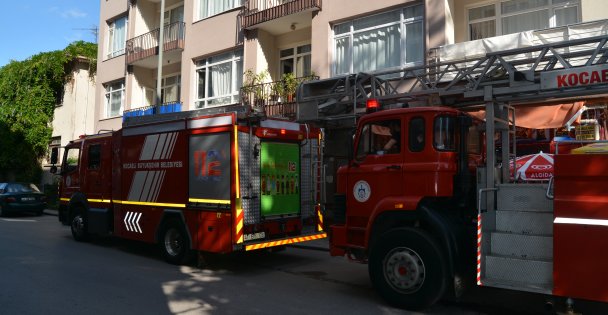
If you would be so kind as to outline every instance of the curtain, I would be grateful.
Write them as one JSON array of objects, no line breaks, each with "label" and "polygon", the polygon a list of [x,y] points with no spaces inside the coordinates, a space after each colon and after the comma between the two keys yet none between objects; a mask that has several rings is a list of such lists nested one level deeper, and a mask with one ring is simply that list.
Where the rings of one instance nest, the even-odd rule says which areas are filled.
[{"label": "curtain", "polygon": [[335,74],[344,74],[350,72],[350,53],[351,55],[350,46],[350,38],[346,37],[336,39],[335,58]]},{"label": "curtain", "polygon": [[548,10],[544,9],[546,10],[542,10],[526,13],[520,14],[502,18],[502,33],[503,35],[515,33],[530,30],[535,30],[547,28],[549,27]]},{"label": "curtain", "polygon": [[422,22],[416,22],[414,23],[410,23],[405,25],[406,32],[405,43],[406,56],[405,57],[405,62],[407,63],[422,62],[424,57],[423,46],[423,26]]},{"label": "curtain", "polygon": [[400,54],[401,50],[400,39],[401,38],[399,25],[394,25],[383,28],[355,34],[353,37],[353,73],[362,72],[398,66],[400,65]]},{"label": "curtain", "polygon": [[494,20],[489,21],[470,23],[470,40],[474,40],[486,38],[496,36],[496,24]]},{"label": "curtain", "polygon": [[[209,97],[213,98],[220,96],[228,96],[232,94],[232,67],[230,62],[225,64],[221,64],[210,67],[211,79],[209,83]],[[230,99],[226,100],[222,98],[214,103],[214,105],[226,104]]]},{"label": "curtain", "polygon": [[228,10],[235,8],[240,5],[240,0],[200,0],[199,13],[199,18],[206,18],[210,16],[215,15]]},{"label": "curtain", "polygon": [[127,18],[121,18],[115,21],[115,27],[113,35],[113,41],[112,45],[113,49],[113,57],[124,53],[125,46],[126,42],[126,24]]}]

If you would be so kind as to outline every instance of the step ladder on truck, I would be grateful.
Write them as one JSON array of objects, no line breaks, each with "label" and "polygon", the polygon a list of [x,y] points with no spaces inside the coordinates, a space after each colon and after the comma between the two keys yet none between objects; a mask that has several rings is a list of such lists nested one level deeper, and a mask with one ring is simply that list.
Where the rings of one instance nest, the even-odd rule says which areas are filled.
[{"label": "step ladder on truck", "polygon": [[[375,288],[391,304],[411,309],[428,307],[446,294],[459,295],[465,283],[566,297],[608,302],[608,274],[604,271],[608,258],[608,202],[608,154],[555,154],[553,175],[550,181],[521,183],[513,178],[518,164],[508,167],[517,155],[515,129],[522,114],[535,115],[535,108],[545,110],[583,100],[603,100],[608,94],[608,34],[600,32],[588,36],[548,40],[528,46],[488,52],[479,57],[435,61],[423,66],[370,73],[354,74],[302,83],[298,92],[298,120],[316,123],[326,129],[325,175],[326,199],[322,201],[330,227],[330,251],[333,256],[346,256],[350,259],[369,264],[369,273]],[[389,122],[400,123],[400,149],[391,153],[379,148],[391,135]]]}]

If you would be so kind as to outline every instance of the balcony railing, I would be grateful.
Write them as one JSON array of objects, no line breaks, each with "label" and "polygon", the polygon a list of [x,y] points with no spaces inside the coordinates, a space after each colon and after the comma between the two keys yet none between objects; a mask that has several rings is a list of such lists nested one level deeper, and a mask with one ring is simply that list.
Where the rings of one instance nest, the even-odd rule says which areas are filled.
[{"label": "balcony railing", "polygon": [[[242,87],[240,91],[241,99],[243,105],[251,107],[255,111],[263,111],[269,117],[280,118],[284,118],[292,120],[296,119],[297,105],[295,97],[295,93],[296,87],[282,80],[273,82],[251,85]],[[295,79],[297,85],[305,81],[314,80],[318,80],[319,76],[308,76],[296,78]]]},{"label": "balcony railing", "polygon": [[169,102],[159,105],[161,106],[150,106],[135,108],[128,110],[123,110],[123,121],[128,117],[148,116],[149,115],[162,114],[178,112],[181,112],[182,106],[182,102]]},{"label": "balcony railing", "polygon": [[248,28],[254,25],[296,13],[312,9],[321,9],[322,4],[322,0],[246,0],[242,16],[242,22],[241,24],[243,28]]},{"label": "balcony railing", "polygon": [[[127,64],[131,64],[135,62],[158,54],[159,38],[160,28],[150,32],[128,40],[126,43],[126,54]],[[170,51],[184,48],[185,30],[185,22],[175,22],[165,26],[164,31],[164,51]]]}]

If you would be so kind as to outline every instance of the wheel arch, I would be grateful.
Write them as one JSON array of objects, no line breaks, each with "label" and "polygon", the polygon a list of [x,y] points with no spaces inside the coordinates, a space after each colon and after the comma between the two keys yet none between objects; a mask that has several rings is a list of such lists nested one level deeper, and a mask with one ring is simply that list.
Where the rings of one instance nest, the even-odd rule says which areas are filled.
[{"label": "wheel arch", "polygon": [[156,228],[154,239],[155,243],[159,243],[163,229],[167,222],[172,219],[176,220],[181,224],[185,231],[188,237],[189,242],[188,246],[191,251],[193,247],[193,242],[192,235],[186,223],[185,217],[182,211],[178,210],[170,209],[165,209],[162,214],[158,224]]},{"label": "wheel arch", "polygon": [[373,217],[368,229],[367,248],[369,253],[376,240],[383,234],[394,229],[406,227],[415,227],[427,231],[437,242],[441,247],[445,254],[447,269],[447,277],[453,279],[458,271],[462,269],[461,262],[464,254],[460,244],[464,242],[464,237],[455,232],[461,229],[440,210],[438,210],[440,203],[429,200],[423,200],[412,210],[403,210],[373,211],[378,214]]}]

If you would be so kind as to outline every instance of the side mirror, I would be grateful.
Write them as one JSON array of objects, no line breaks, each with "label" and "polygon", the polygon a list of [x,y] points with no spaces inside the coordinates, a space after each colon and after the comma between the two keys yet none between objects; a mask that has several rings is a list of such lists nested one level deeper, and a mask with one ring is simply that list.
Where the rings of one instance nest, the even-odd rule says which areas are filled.
[{"label": "side mirror", "polygon": [[[51,152],[50,163],[54,165],[55,164],[57,164],[58,158],[58,149],[57,147],[53,147],[51,150]],[[55,168],[55,173],[56,171],[56,166]]]},{"label": "side mirror", "polygon": [[52,167],[51,165],[50,172],[52,174],[56,174],[58,170],[57,166],[53,165]]}]

